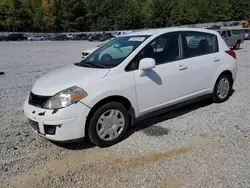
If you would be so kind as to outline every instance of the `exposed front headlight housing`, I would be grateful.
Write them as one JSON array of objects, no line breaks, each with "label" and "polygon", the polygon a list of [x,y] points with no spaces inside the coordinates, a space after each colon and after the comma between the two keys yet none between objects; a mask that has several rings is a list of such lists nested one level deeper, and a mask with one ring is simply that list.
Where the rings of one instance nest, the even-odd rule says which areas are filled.
[{"label": "exposed front headlight housing", "polygon": [[46,103],[43,108],[48,109],[58,109],[66,107],[74,103],[75,103],[84,98],[88,95],[87,94],[82,88],[75,86],[72,87],[67,89],[66,89],[58,93],[49,100]]}]

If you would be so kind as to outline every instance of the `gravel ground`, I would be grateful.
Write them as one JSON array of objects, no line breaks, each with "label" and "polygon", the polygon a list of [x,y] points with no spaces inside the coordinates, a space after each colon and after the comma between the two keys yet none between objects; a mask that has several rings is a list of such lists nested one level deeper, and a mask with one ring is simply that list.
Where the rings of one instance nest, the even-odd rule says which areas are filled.
[{"label": "gravel ground", "polygon": [[54,69],[80,60],[82,49],[95,46],[95,43],[66,41],[68,42],[20,42],[0,43],[0,72],[4,71],[5,75],[0,75],[0,182],[1,187],[35,187],[39,188],[48,187],[85,187],[154,187],[158,188],[201,187],[229,187],[250,188],[250,182],[250,134],[250,118],[249,114],[250,108],[250,83],[250,40],[244,43],[241,50],[237,51],[239,67],[238,77],[234,87],[235,91],[233,95],[225,104],[211,104],[206,101],[191,105],[172,112],[147,119],[141,122],[134,128],[130,132],[124,141],[112,147],[103,149],[93,146],[87,141],[75,144],[56,145],[34,134],[27,124],[22,111],[22,104],[29,93],[32,85],[38,77]]}]

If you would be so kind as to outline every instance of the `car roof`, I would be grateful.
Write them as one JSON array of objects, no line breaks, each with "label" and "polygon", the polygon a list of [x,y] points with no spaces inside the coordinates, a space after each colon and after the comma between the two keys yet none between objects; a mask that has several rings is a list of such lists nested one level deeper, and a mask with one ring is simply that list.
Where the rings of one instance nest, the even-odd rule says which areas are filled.
[{"label": "car roof", "polygon": [[172,27],[170,28],[154,29],[149,29],[140,31],[136,31],[128,34],[122,35],[121,37],[127,36],[131,36],[146,35],[159,35],[170,32],[187,31],[199,32],[203,32],[213,34],[217,34],[217,32],[213,30],[204,29],[192,28],[184,28],[176,27]]}]

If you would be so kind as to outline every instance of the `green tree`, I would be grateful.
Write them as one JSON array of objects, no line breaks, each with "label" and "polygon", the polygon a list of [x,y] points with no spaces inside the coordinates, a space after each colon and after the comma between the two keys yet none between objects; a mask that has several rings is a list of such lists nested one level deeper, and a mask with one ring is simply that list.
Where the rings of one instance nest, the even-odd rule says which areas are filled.
[{"label": "green tree", "polygon": [[86,25],[86,11],[85,4],[83,0],[71,0],[67,1],[62,1],[61,4],[61,26],[64,32],[65,31],[85,31],[87,30]]},{"label": "green tree", "polygon": [[0,0],[0,30],[9,31],[92,31],[113,30],[126,29],[149,28],[154,28],[208,22],[224,21],[231,20],[242,20],[250,17],[250,1],[248,0],[188,0],[107,0],[30,0]]},{"label": "green tree", "polygon": [[58,29],[59,19],[58,21],[59,17],[60,1],[58,0],[42,0],[43,16],[43,22],[44,20],[45,28],[49,31],[54,31]]}]

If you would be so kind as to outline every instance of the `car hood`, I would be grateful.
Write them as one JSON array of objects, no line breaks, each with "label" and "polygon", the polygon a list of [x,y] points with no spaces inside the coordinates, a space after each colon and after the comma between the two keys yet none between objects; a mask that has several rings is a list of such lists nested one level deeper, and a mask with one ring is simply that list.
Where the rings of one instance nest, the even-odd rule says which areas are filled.
[{"label": "car hood", "polygon": [[108,73],[110,69],[104,69],[92,68],[82,67],[74,65],[70,65],[65,67],[49,73],[43,76],[37,80],[32,89],[32,92],[35,94],[45,96],[52,96],[61,91],[70,87],[75,86],[83,87],[85,84],[89,84],[92,82],[102,78],[106,76]]}]

